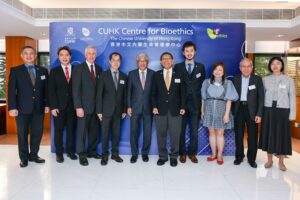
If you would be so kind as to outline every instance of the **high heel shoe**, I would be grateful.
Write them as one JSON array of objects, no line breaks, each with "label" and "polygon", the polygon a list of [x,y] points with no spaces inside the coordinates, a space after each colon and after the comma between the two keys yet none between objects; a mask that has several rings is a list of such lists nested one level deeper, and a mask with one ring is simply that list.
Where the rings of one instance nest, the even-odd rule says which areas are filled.
[{"label": "high heel shoe", "polygon": [[217,157],[210,156],[208,158],[207,156],[207,161],[210,162],[215,160],[216,158]]},{"label": "high heel shoe", "polygon": [[222,165],[224,162],[223,157],[221,160],[217,160],[217,163],[218,165]]},{"label": "high heel shoe", "polygon": [[273,164],[273,160],[272,162],[266,162],[264,166],[266,169],[271,168]]}]

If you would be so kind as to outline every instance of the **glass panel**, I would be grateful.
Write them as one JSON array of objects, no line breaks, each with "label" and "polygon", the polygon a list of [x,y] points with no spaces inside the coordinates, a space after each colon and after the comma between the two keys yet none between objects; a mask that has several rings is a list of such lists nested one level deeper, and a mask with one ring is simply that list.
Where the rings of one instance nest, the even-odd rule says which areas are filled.
[{"label": "glass panel", "polygon": [[6,80],[5,73],[6,75],[6,59],[5,54],[1,53],[0,56],[0,98],[1,100],[5,100],[6,96],[5,86]]}]

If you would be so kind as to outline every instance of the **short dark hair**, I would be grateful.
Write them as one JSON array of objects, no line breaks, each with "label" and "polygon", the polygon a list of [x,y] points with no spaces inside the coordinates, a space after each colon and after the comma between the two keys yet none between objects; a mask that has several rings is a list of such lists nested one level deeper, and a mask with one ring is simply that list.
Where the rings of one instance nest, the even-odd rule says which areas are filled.
[{"label": "short dark hair", "polygon": [[213,74],[214,70],[219,66],[221,66],[223,69],[224,73],[222,77],[222,85],[224,85],[226,77],[226,71],[225,64],[223,62],[219,61],[220,62],[215,63],[212,69],[212,71],[210,79],[210,83],[213,84],[215,82],[215,78]]},{"label": "short dark hair", "polygon": [[31,46],[28,45],[21,48],[21,55],[25,49],[32,49],[36,54],[36,49]]},{"label": "short dark hair", "polygon": [[63,47],[59,47],[59,49],[57,51],[57,55],[59,55],[59,54],[62,50],[66,50],[69,54],[71,56],[72,55],[71,50],[68,46],[61,46]]},{"label": "short dark hair", "polygon": [[186,50],[185,49],[185,48],[192,47],[193,47],[196,52],[196,47],[195,43],[191,42],[193,41],[188,41],[184,43],[182,47],[182,51]]},{"label": "short dark hair", "polygon": [[116,52],[112,52],[109,56],[109,60],[111,60],[113,56],[117,56],[116,55],[120,57],[120,60],[122,60],[122,57],[120,53]]},{"label": "short dark hair", "polygon": [[268,64],[268,68],[270,72],[273,72],[271,68],[271,65],[274,60],[276,60],[280,61],[282,65],[281,72],[285,71],[284,70],[284,64],[283,60],[279,57],[274,57],[270,59]]},{"label": "short dark hair", "polygon": [[169,52],[163,52],[160,57],[160,61],[162,61],[162,57],[165,55],[169,55],[172,59],[173,60],[174,59],[172,54]]}]

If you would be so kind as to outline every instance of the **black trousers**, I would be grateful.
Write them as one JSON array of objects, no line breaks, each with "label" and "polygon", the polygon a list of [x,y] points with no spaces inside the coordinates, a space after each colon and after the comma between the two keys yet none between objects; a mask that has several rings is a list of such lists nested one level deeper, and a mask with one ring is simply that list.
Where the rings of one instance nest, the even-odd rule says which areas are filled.
[{"label": "black trousers", "polygon": [[138,145],[139,135],[139,126],[142,119],[143,122],[143,136],[142,155],[148,155],[149,153],[150,148],[151,144],[152,122],[152,115],[150,114],[147,115],[143,113],[138,115],[136,114],[131,116],[130,121],[130,137],[131,151],[132,155],[137,156],[139,153]]},{"label": "black trousers", "polygon": [[191,155],[197,155],[198,151],[198,130],[200,117],[200,113],[193,110],[192,106],[189,106],[189,104],[187,104],[186,114],[182,117],[182,130],[180,134],[180,139],[179,154],[181,155],[186,154],[187,149],[186,148],[186,128],[189,121],[190,133],[190,145],[188,150],[188,154]]},{"label": "black trousers", "polygon": [[166,115],[155,115],[155,119],[157,134],[157,139],[159,158],[164,160],[168,160],[167,139],[167,134],[169,130],[170,142],[170,147],[171,145],[170,152],[170,158],[173,159],[177,159],[179,150],[179,142],[181,129],[182,117],[181,115],[176,116],[172,116],[172,115],[169,110]]},{"label": "black trousers", "polygon": [[[21,160],[28,160],[30,156],[31,157],[33,158],[38,156],[38,153],[43,133],[43,128],[44,114],[19,114],[16,118],[17,129],[18,135],[18,146],[19,156]],[[28,135],[30,129],[30,149],[29,151],[28,144]]]},{"label": "black trousers", "polygon": [[121,115],[115,113],[110,117],[103,116],[101,128],[102,128],[102,156],[108,156],[109,154],[109,138],[110,134],[108,133],[111,133],[112,148],[111,153],[112,151],[112,155],[119,155],[119,147],[120,135]]},{"label": "black trousers", "polygon": [[83,118],[77,117],[77,151],[80,155],[85,154],[86,150],[85,152],[86,137],[87,135],[88,145],[87,152],[88,154],[92,154],[97,152],[97,148],[99,141],[99,122],[96,113],[91,113],[93,114],[85,114]]},{"label": "black trousers", "polygon": [[244,146],[243,142],[244,138],[244,131],[245,125],[247,126],[248,134],[247,143],[248,141],[248,146],[247,157],[249,162],[254,162],[256,159],[258,144],[258,126],[256,122],[255,124],[255,121],[251,119],[248,108],[248,105],[240,105],[239,109],[236,116],[234,118],[235,125],[234,130],[235,128],[235,134],[236,152],[235,154],[236,158],[243,158],[245,157],[244,152]]},{"label": "black trousers", "polygon": [[57,117],[53,117],[54,121],[55,131],[54,139],[56,151],[57,156],[58,155],[62,155],[64,151],[63,144],[63,136],[64,130],[66,127],[66,152],[69,153],[73,153],[75,150],[75,144],[74,146],[75,140],[75,134],[74,127],[76,120],[76,116],[75,112],[76,111],[71,108],[69,109],[63,110],[59,110]]}]

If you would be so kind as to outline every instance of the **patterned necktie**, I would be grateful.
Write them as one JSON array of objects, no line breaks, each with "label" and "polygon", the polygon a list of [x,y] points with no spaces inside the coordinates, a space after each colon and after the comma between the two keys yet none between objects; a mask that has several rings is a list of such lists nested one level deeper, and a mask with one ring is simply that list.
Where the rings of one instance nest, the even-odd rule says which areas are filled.
[{"label": "patterned necktie", "polygon": [[143,90],[144,90],[145,86],[145,73],[143,70],[141,73],[141,82]]},{"label": "patterned necktie", "polygon": [[33,72],[34,67],[35,66],[32,65],[28,66],[30,78],[33,86],[35,85],[35,79],[34,70]]},{"label": "patterned necktie", "polygon": [[70,79],[70,77],[68,67],[65,67],[65,74],[67,82],[69,83]]},{"label": "patterned necktie", "polygon": [[94,84],[95,84],[95,77],[94,66],[92,65],[90,65],[91,69],[91,78]]},{"label": "patterned necktie", "polygon": [[192,72],[192,64],[190,63],[188,63],[188,73],[191,74]]},{"label": "patterned necktie", "polygon": [[113,79],[116,90],[117,90],[118,83],[117,72],[118,71],[114,71],[113,73],[114,75]]},{"label": "patterned necktie", "polygon": [[166,73],[165,82],[167,90],[169,91],[170,87],[170,71],[168,70],[166,70]]}]

